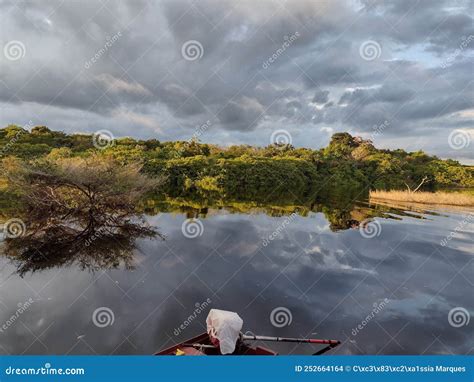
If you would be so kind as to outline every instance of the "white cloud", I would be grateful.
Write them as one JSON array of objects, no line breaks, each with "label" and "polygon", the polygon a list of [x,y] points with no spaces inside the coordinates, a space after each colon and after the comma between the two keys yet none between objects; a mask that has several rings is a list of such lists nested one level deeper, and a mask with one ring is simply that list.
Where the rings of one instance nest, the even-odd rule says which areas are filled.
[{"label": "white cloud", "polygon": [[142,85],[136,82],[128,82],[122,79],[118,78],[106,73],[104,73],[94,77],[106,90],[113,93],[117,93],[124,92],[129,93],[146,96],[152,93]]},{"label": "white cloud", "polygon": [[163,132],[158,123],[154,118],[146,115],[133,112],[124,108],[117,108],[112,113],[113,118],[125,120],[131,122],[131,123],[140,125],[150,129],[154,132],[162,134]]}]

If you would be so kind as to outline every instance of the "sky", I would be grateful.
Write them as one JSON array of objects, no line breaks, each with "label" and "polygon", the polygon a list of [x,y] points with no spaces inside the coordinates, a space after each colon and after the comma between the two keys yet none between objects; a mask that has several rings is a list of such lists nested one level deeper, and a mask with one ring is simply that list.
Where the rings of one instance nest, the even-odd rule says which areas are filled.
[{"label": "sky", "polygon": [[474,99],[473,70],[474,46],[473,1],[455,0],[370,0],[354,1],[284,0],[122,1],[104,0],[28,1],[0,0],[0,126],[15,124],[27,127],[42,125],[69,133],[105,131],[115,137],[153,138],[163,141],[197,138],[201,141],[223,145],[246,144],[265,146],[276,141],[303,147],[319,148],[327,145],[333,133],[345,131],[372,140],[377,147],[416,151],[420,149],[443,158],[453,158],[467,164],[474,164]]}]

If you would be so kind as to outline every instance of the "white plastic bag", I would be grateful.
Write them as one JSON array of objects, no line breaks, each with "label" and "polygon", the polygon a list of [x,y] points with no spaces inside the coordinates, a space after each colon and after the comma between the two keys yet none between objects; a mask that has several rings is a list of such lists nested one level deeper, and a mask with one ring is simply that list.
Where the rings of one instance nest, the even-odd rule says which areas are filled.
[{"label": "white plastic bag", "polygon": [[207,331],[210,336],[219,339],[220,350],[221,354],[229,354],[233,353],[243,325],[243,321],[237,313],[233,312],[215,309],[211,309],[206,319]]}]

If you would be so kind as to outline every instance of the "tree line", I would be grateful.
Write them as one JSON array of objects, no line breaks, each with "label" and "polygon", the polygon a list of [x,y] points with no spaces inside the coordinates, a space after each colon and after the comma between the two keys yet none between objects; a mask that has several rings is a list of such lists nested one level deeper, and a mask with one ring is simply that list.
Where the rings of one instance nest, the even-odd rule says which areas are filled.
[{"label": "tree line", "polygon": [[199,194],[251,200],[262,198],[274,200],[291,194],[300,202],[320,198],[334,198],[363,189],[415,189],[422,182],[421,190],[430,191],[446,187],[474,187],[474,168],[449,159],[445,160],[427,154],[422,151],[408,152],[400,149],[392,150],[377,149],[370,140],[354,137],[347,133],[335,133],[328,146],[320,149],[296,148],[287,144],[274,144],[263,147],[244,145],[235,145],[227,147],[211,144],[201,143],[196,140],[182,141],[137,140],[132,138],[120,138],[101,150],[93,145],[93,136],[88,134],[70,134],[51,130],[45,126],[37,126],[28,131],[18,126],[11,125],[0,130],[0,155],[4,158],[12,157],[24,162],[58,161],[67,158],[80,161],[94,154],[113,159],[118,166],[139,162],[143,173],[151,177],[161,177],[160,190],[175,197]]}]

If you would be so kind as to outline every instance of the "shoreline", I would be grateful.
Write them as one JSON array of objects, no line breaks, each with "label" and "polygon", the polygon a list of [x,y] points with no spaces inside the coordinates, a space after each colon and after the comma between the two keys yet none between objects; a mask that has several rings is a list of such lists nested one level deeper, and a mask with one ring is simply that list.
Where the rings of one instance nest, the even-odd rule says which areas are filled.
[{"label": "shoreline", "polygon": [[412,193],[405,191],[397,191],[393,190],[391,191],[370,191],[369,200],[386,201],[404,203],[412,203],[426,205],[446,206],[467,207],[474,207],[474,196],[469,194],[457,192],[420,192]]}]

